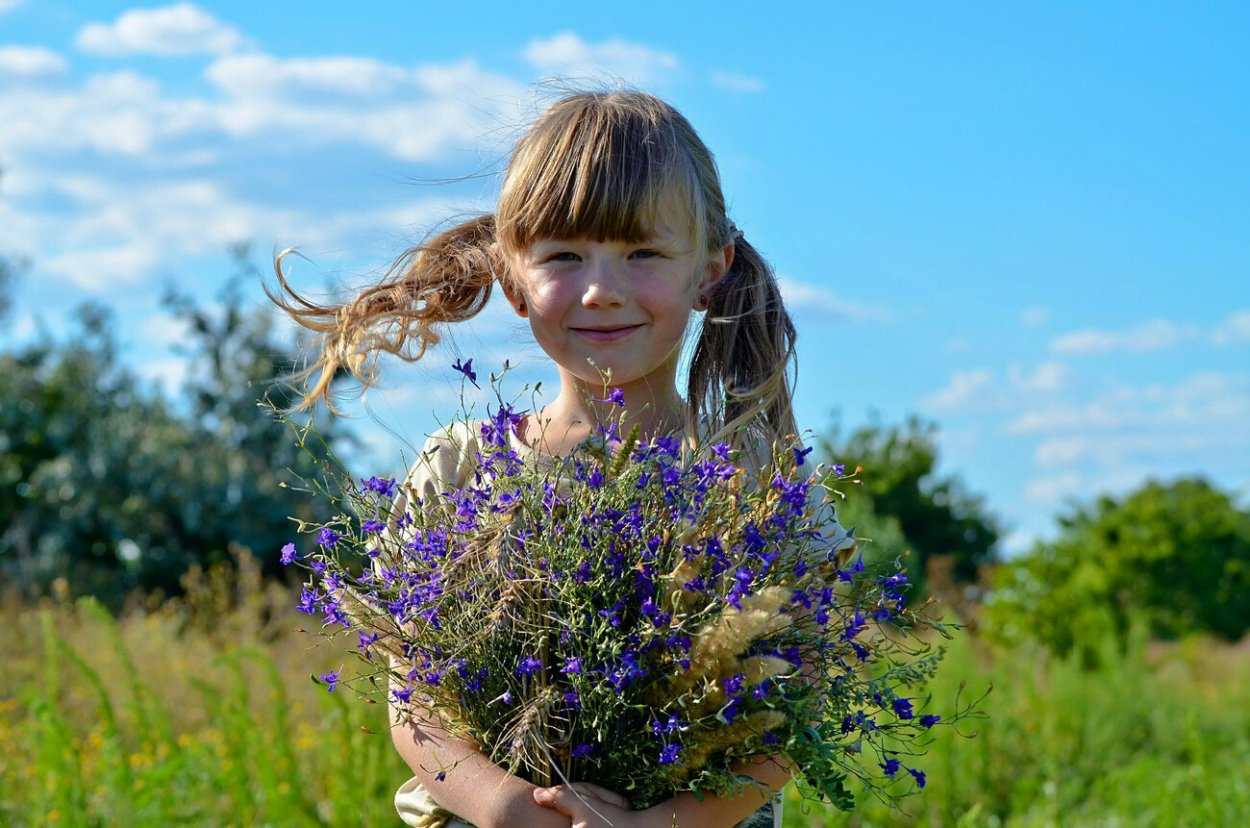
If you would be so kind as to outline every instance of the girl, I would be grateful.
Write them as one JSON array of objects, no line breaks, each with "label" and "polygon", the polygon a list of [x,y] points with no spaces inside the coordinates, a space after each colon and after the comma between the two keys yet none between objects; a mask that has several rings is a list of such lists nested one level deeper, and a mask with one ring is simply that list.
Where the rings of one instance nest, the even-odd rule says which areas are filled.
[{"label": "girl", "polygon": [[[326,401],[335,372],[346,366],[367,386],[374,379],[377,354],[384,351],[417,360],[438,339],[437,326],[469,318],[484,308],[497,282],[517,314],[528,320],[536,341],[559,371],[560,392],[549,404],[521,421],[513,436],[514,448],[533,463],[567,455],[607,417],[610,402],[601,400],[605,374],[626,400],[622,433],[637,423],[648,437],[683,432],[690,442],[728,442],[750,454],[796,432],[788,379],[795,333],[768,265],[728,219],[713,157],[686,119],[664,101],[639,92],[573,94],[553,104],[515,145],[495,214],[472,219],[405,253],[383,281],[344,306],[318,306],[293,293],[278,270],[284,295],[273,298],[303,325],[325,335],[324,350],[308,374],[321,373],[304,402]],[[538,788],[495,765],[472,744],[451,738],[434,720],[395,721],[393,743],[416,775],[397,793],[396,806],[408,825],[545,826],[686,826],[780,825],[780,804],[761,790],[780,790],[791,774],[781,763],[760,759],[740,769],[763,784],[736,797],[677,796],[646,811],[633,811],[621,796],[592,784]],[[462,486],[472,473],[476,447],[472,428],[448,428],[431,439],[403,489],[422,498]],[[708,313],[697,337],[684,400],[676,386],[679,358],[692,312]],[[830,516],[824,535],[833,548],[848,548],[853,541]]]}]

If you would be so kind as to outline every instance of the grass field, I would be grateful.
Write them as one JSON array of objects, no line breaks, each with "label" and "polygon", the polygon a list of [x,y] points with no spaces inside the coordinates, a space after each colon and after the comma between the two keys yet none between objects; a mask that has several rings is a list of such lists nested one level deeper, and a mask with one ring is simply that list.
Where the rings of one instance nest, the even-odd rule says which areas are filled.
[{"label": "grass field", "polygon": [[[89,601],[47,600],[36,606],[8,601],[0,676],[0,825],[399,826],[390,801],[394,788],[409,774],[390,746],[382,706],[362,703],[350,690],[329,694],[308,677],[353,661],[346,648],[295,629],[312,619],[296,614],[290,592],[261,583],[250,566],[236,582],[217,572],[192,578],[186,599],[132,606],[116,620]],[[802,803],[791,791],[786,826],[932,825],[936,826],[1235,825],[1250,819],[1250,650],[1195,639],[1168,645],[1139,642],[1121,654],[1108,645],[1103,666],[1094,671],[1029,650],[1001,651],[966,632],[955,642],[933,691],[935,709],[954,699],[962,679],[971,693],[994,687],[981,706],[989,718],[967,723],[968,739],[940,726],[926,756],[914,763],[928,773],[928,788],[893,811],[869,797],[850,815]]]}]

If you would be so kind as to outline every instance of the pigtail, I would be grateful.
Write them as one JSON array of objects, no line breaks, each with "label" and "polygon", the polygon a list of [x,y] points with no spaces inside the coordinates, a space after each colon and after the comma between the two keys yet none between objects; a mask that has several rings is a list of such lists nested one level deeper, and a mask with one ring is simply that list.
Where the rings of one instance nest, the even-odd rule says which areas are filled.
[{"label": "pigtail", "polygon": [[792,405],[790,372],[795,369],[795,328],[783,304],[779,286],[770,266],[754,247],[739,235],[735,241],[735,259],[726,277],[710,297],[708,310],[697,340],[688,376],[689,433],[711,433],[708,442],[727,440],[738,448],[792,437],[797,431]]},{"label": "pigtail", "polygon": [[421,245],[409,249],[392,264],[380,283],[361,292],[354,300],[343,304],[316,304],[298,293],[289,285],[281,263],[293,251],[285,250],[274,260],[278,288],[265,287],[267,295],[299,325],[319,336],[315,359],[291,377],[305,389],[296,410],[307,409],[320,400],[332,408],[330,384],[341,371],[348,370],[366,389],[376,381],[378,356],[385,351],[407,361],[417,361],[442,338],[435,327],[466,320],[483,310],[490,297],[495,277],[494,256],[495,216],[486,214],[450,228]]}]

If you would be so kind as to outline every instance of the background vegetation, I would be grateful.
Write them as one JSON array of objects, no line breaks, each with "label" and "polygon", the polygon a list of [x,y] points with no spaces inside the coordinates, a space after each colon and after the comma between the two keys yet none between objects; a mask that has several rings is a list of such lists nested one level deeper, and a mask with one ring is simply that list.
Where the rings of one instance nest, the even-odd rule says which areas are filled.
[{"label": "background vegetation", "polygon": [[[307,473],[309,462],[255,404],[264,393],[284,405],[279,379],[291,363],[292,345],[272,336],[267,316],[243,309],[236,285],[255,276],[240,249],[238,274],[211,309],[170,295],[169,313],[185,327],[191,380],[176,397],[141,382],[119,361],[108,312],[84,305],[75,330],[58,337],[49,332],[0,354],[0,601],[6,621],[0,676],[0,825],[395,825],[390,796],[408,773],[390,748],[382,706],[363,703],[346,687],[331,695],[308,676],[351,663],[352,642],[328,643],[300,629],[292,584],[281,581],[276,551],[290,536],[289,514],[317,519],[312,502],[281,487],[287,468]],[[930,825],[1225,824],[1250,811],[1250,583],[1250,512],[1201,478],[1149,482],[1126,496],[1073,505],[1058,521],[1058,536],[1005,563],[995,555],[1000,528],[989,508],[954,476],[939,476],[935,427],[918,419],[899,425],[877,424],[845,434],[832,427],[818,445],[825,459],[865,467],[864,484],[848,487],[839,514],[881,556],[905,555],[919,588],[974,627],[955,642],[933,693],[939,707],[993,686],[975,733],[939,728],[924,760],[930,786],[897,813],[868,798],[852,816],[791,804],[786,825]],[[0,317],[17,264],[0,259]],[[343,426],[328,421],[320,428],[335,441],[351,441]]]}]

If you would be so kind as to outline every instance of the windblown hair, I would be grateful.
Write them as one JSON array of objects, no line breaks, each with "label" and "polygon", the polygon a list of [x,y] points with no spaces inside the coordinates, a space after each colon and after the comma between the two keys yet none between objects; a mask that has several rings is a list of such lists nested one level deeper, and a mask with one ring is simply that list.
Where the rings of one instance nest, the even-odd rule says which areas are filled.
[{"label": "windblown hair", "polygon": [[312,381],[301,406],[330,399],[331,380],[345,368],[367,387],[376,380],[378,354],[386,352],[414,362],[439,340],[439,327],[470,318],[485,308],[496,280],[508,285],[510,266],[539,238],[643,241],[669,205],[681,205],[692,238],[710,253],[735,243],[733,266],[709,298],[708,313],[697,338],[688,377],[688,429],[714,439],[777,439],[796,433],[790,390],[795,334],[771,268],[728,219],[714,158],[687,120],[669,104],[639,91],[578,93],[559,100],[543,113],[515,146],[506,171],[496,213],[468,220],[403,253],[378,284],[344,305],[313,303],[292,290],[282,271],[282,254],[275,264],[280,291],[270,291],[270,297],[300,324],[323,337],[318,356],[301,377]]}]

